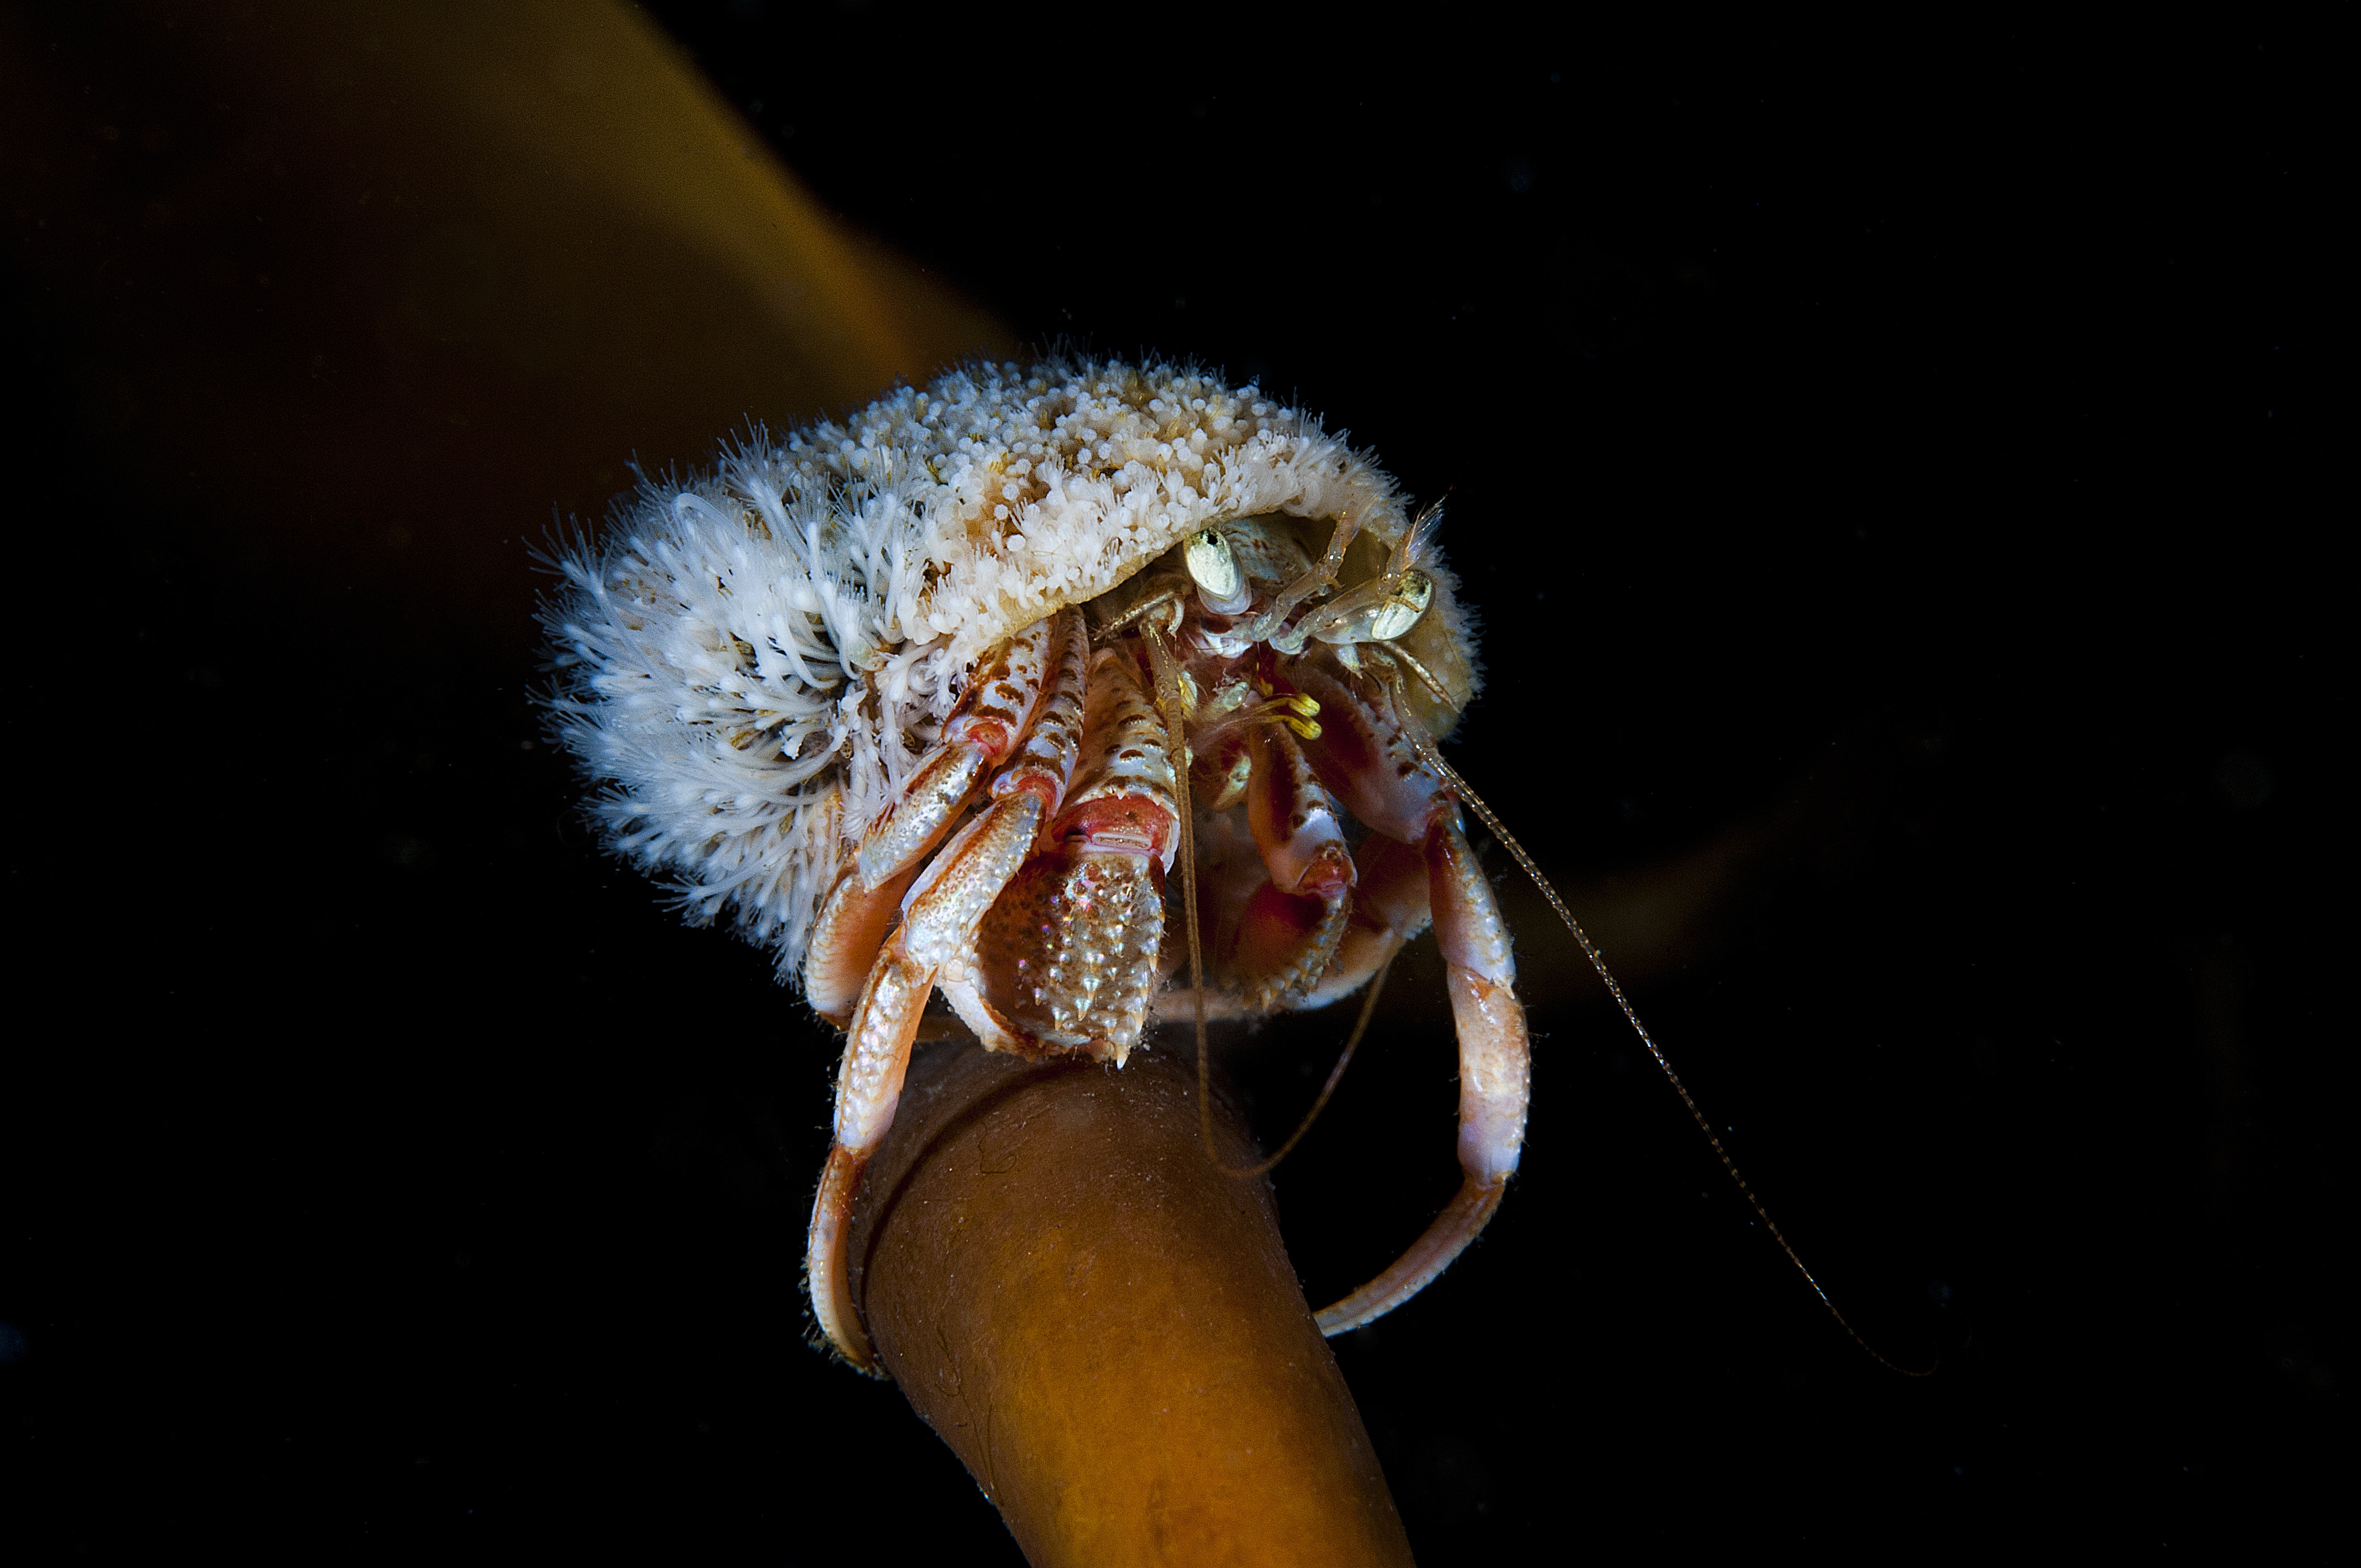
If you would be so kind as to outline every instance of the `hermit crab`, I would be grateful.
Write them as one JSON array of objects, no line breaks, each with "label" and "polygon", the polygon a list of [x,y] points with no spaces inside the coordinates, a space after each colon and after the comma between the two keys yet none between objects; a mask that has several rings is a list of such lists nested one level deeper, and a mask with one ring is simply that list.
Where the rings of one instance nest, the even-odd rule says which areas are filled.
[{"label": "hermit crab", "polygon": [[1530,1057],[1507,930],[1461,819],[1477,803],[1435,750],[1477,687],[1472,637],[1428,516],[1414,517],[1389,477],[1301,412],[1191,369],[1086,360],[969,367],[780,440],[760,430],[726,447],[711,471],[644,485],[599,543],[579,538],[555,558],[564,584],[544,609],[561,670],[555,724],[603,791],[593,803],[620,852],[673,883],[692,919],[730,916],[845,1038],[829,1153],[810,1223],[807,1275],[818,1325],[849,1362],[873,1371],[876,1361],[849,1290],[844,1239],[864,1167],[892,1124],[914,1040],[936,995],[989,1050],[1123,1062],[1158,1024],[1321,1007],[1371,983],[1403,944],[1433,925],[1446,961],[1460,1060],[1460,1193],[1392,1267],[1317,1316],[1331,1335],[1386,1313],[1434,1278],[1491,1217],[1520,1159]]}]

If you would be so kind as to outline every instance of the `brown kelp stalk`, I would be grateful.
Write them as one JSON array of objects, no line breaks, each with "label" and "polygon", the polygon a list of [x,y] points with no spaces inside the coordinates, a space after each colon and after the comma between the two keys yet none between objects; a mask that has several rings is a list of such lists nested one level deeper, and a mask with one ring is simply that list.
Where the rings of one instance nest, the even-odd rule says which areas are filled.
[{"label": "brown kelp stalk", "polygon": [[[1367,1434],[1282,1249],[1268,1181],[1225,1174],[1200,1145],[1194,1069],[1169,1050],[1142,1051],[1120,1072],[1090,1062],[1034,1065],[950,1041],[920,1049],[894,1132],[873,1166],[851,1234],[857,1294],[882,1359],[919,1412],[962,1458],[1035,1565],[1409,1563],[1411,1552]],[[1235,1116],[1216,1101],[1216,1156],[1235,1167],[1254,1157]]]}]

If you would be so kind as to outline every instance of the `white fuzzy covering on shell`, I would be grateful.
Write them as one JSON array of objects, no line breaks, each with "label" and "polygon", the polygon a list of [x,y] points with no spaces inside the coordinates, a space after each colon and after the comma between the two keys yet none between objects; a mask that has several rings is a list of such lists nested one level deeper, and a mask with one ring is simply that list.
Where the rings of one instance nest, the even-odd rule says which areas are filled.
[{"label": "white fuzzy covering on shell", "polygon": [[565,584],[543,608],[561,676],[551,704],[555,729],[604,790],[592,802],[620,854],[676,884],[688,916],[701,924],[730,909],[747,938],[774,947],[783,980],[795,981],[818,905],[861,832],[936,738],[979,653],[1059,608],[1098,598],[1199,528],[1265,512],[1359,520],[1362,529],[1390,544],[1408,521],[1391,479],[1303,413],[1186,367],[1055,361],[972,367],[889,395],[850,417],[774,438],[761,429],[722,450],[713,469],[641,487],[598,541],[577,540],[555,560]]}]

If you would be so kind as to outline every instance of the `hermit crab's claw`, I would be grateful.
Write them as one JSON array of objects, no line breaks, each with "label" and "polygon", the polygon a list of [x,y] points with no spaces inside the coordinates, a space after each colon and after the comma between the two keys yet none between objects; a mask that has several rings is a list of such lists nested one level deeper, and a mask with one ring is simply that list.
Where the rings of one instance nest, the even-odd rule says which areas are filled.
[{"label": "hermit crab's claw", "polygon": [[1164,877],[1180,850],[1178,781],[1163,728],[1125,656],[1102,649],[1090,664],[1085,729],[1090,742],[1065,807],[1049,824],[1043,845],[993,908],[978,933],[974,968],[979,987],[953,993],[954,1003],[980,1004],[986,1044],[1032,1056],[1080,1052],[1121,1065],[1139,1040],[1156,985],[1162,937]]},{"label": "hermit crab's claw", "polygon": [[1508,933],[1490,888],[1458,825],[1456,810],[1445,801],[1427,832],[1424,848],[1436,933],[1447,965],[1460,1062],[1459,1157],[1464,1174],[1462,1190],[1411,1247],[1386,1272],[1316,1315],[1323,1334],[1334,1335],[1372,1321],[1408,1299],[1445,1269],[1490,1219],[1519,1161],[1529,1099],[1530,1052],[1523,1010],[1513,992],[1514,971]]}]

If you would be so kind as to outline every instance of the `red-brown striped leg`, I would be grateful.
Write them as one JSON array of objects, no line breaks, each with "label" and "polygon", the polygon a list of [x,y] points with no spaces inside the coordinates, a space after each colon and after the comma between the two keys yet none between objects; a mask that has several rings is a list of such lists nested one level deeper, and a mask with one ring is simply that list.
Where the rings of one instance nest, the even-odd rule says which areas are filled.
[{"label": "red-brown striped leg", "polygon": [[1334,801],[1314,775],[1292,733],[1279,724],[1257,725],[1251,740],[1252,776],[1246,793],[1246,816],[1268,878],[1251,896],[1241,916],[1226,967],[1242,992],[1249,1013],[1264,1014],[1306,993],[1334,961],[1349,919],[1356,872]]},{"label": "red-brown striped leg", "polygon": [[1322,1332],[1331,1336],[1370,1321],[1406,1301],[1447,1267],[1490,1218],[1519,1160],[1529,1098],[1530,1050],[1522,1008],[1513,992],[1514,970],[1508,931],[1486,879],[1456,822],[1456,809],[1445,804],[1426,836],[1425,855],[1438,939],[1445,956],[1460,1057],[1459,1157],[1464,1174],[1462,1190],[1411,1247],[1385,1273],[1316,1315]]},{"label": "red-brown striped leg", "polygon": [[1045,690],[1053,680],[1075,617],[1061,612],[1023,630],[985,657],[945,726],[939,740],[904,784],[899,793],[865,828],[856,853],[856,866],[866,888],[877,889],[918,861],[941,839],[986,771],[1009,757],[1032,727]]},{"label": "red-brown striped leg", "polygon": [[908,888],[923,866],[916,861],[873,889],[862,880],[857,864],[847,864],[817,918],[801,970],[806,999],[819,1015],[845,1027],[895,920]]},{"label": "red-brown striped leg", "polygon": [[[862,1170],[892,1124],[919,1020],[939,974],[963,980],[978,926],[1025,861],[1068,787],[1081,740],[1087,643],[1080,614],[1069,609],[1052,617],[1011,643],[1024,657],[1004,656],[994,667],[997,689],[971,696],[980,724],[1025,698],[1027,727],[1021,748],[991,784],[994,802],[923,869],[892,872],[884,886],[908,885],[902,925],[878,955],[859,994],[839,1080],[833,1143],[818,1193],[807,1241],[807,1280],[819,1326],[849,1362],[873,1372],[874,1354],[852,1302],[843,1246]],[[848,896],[838,927],[843,944],[856,939],[856,915],[874,916],[873,895]],[[1020,682],[1009,670],[1034,671]],[[972,742],[976,729],[958,732]]]},{"label": "red-brown striped leg", "polygon": [[876,1139],[862,1137],[861,1126],[889,1127],[932,980],[928,970],[891,947],[880,956],[862,993],[838,1078],[836,1126],[808,1226],[806,1283],[819,1328],[840,1354],[860,1371],[875,1373],[874,1352],[852,1302],[843,1247],[854,1200]]},{"label": "red-brown striped leg", "polygon": [[1023,862],[1043,820],[1040,797],[1026,791],[1004,799],[973,821],[935,859],[912,892],[903,924],[873,966],[854,1013],[838,1080],[832,1145],[816,1200],[807,1239],[807,1280],[818,1326],[847,1360],[862,1371],[875,1371],[873,1352],[852,1303],[844,1243],[862,1170],[893,1122],[916,1033],[938,970],[972,941],[976,925]]},{"label": "red-brown striped leg", "polygon": [[[1090,657],[1086,635],[1080,614],[1065,611],[1054,653],[1054,673],[1032,729],[1017,754],[994,779],[990,791],[996,799],[1027,791],[1041,799],[1043,822],[1053,822],[1070,786],[1083,739]],[[973,942],[953,954],[937,978],[937,987],[986,1049],[1026,1053],[1032,1044],[984,995]]]},{"label": "red-brown striped leg", "polygon": [[1373,834],[1361,845],[1356,861],[1358,878],[1352,898],[1351,916],[1333,962],[1298,1005],[1304,1009],[1321,1008],[1358,991],[1407,943],[1427,928],[1432,919],[1428,872],[1422,848]]}]

